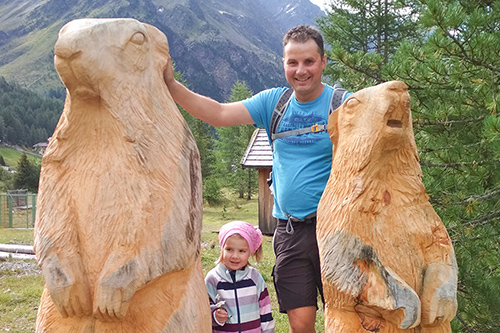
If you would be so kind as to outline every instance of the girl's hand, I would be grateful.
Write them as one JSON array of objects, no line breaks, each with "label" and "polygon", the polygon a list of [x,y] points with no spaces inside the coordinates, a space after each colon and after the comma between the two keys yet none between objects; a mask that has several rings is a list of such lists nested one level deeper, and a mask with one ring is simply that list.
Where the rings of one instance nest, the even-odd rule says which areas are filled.
[{"label": "girl's hand", "polygon": [[228,318],[228,314],[225,308],[220,308],[215,311],[215,317],[219,323],[224,323],[226,322]]}]

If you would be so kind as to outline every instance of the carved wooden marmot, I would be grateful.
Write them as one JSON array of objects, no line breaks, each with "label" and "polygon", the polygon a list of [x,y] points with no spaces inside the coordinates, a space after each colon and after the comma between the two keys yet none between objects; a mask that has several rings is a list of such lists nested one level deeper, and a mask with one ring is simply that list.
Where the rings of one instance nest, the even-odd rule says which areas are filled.
[{"label": "carved wooden marmot", "polygon": [[445,227],[429,202],[422,180],[422,175],[413,132],[409,97],[406,84],[399,81],[394,81],[361,90],[352,95],[330,116],[328,128],[333,144],[333,162],[330,177],[318,208],[318,221],[317,234],[326,304],[325,321],[325,331],[330,333],[383,332],[451,332],[450,323],[456,313],[457,266],[452,244]]},{"label": "carved wooden marmot", "polygon": [[55,66],[68,91],[62,115],[43,158],[37,207],[34,247],[46,284],[41,300],[36,323],[37,332],[145,332],[211,332],[210,312],[200,259],[202,208],[201,172],[199,155],[193,136],[163,82],[163,71],[169,56],[166,36],[154,27],[131,19],[80,19],[68,23],[60,30],[55,49]]}]

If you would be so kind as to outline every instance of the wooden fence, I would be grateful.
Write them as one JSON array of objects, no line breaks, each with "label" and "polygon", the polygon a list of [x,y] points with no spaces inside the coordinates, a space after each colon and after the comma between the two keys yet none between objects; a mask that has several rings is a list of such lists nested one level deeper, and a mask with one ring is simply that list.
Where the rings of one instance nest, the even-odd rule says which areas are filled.
[{"label": "wooden fence", "polygon": [[36,194],[27,193],[26,190],[24,194],[22,191],[10,191],[6,194],[0,194],[0,228],[33,228],[34,226],[36,210]]}]

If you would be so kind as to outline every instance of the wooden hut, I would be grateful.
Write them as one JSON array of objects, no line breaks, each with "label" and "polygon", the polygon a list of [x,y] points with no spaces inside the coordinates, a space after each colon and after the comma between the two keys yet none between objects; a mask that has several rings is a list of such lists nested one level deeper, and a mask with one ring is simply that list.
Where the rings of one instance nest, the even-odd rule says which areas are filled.
[{"label": "wooden hut", "polygon": [[275,219],[272,215],[273,203],[274,198],[269,189],[267,182],[269,175],[272,170],[273,161],[272,160],[272,152],[265,129],[256,129],[241,160],[241,164],[243,168],[254,168],[258,169],[258,182],[259,186],[258,199],[258,215],[259,227],[264,235],[273,235],[276,225]]}]

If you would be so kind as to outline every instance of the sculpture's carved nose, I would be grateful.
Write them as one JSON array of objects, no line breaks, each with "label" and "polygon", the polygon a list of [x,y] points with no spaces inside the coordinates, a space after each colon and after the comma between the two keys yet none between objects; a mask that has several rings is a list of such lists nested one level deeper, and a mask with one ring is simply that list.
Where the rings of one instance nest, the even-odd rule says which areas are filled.
[{"label": "sculpture's carved nose", "polygon": [[79,54],[80,54],[83,48],[84,38],[90,34],[94,26],[101,24],[101,20],[95,19],[83,19],[72,21],[63,26],[59,32],[58,39],[54,48],[54,55],[63,59],[67,59]]},{"label": "sculpture's carved nose", "polygon": [[407,91],[408,87],[407,84],[401,81],[391,81],[386,83],[390,86],[387,87],[391,90],[394,90],[400,92],[402,92]]},{"label": "sculpture's carved nose", "polygon": [[73,57],[78,54],[82,53],[81,52],[77,47],[76,42],[74,38],[70,38],[66,36],[60,36],[56,43],[54,49],[54,55],[60,58],[67,59]]}]

